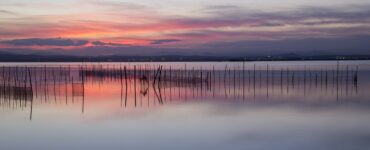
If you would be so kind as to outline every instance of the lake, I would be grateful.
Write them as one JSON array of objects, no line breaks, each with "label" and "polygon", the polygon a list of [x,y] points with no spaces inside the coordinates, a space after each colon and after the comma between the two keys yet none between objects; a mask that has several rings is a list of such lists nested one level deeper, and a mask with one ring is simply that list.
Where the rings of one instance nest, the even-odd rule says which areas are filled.
[{"label": "lake", "polygon": [[173,62],[105,63],[0,63],[0,149],[9,150],[37,150],[41,149],[56,150],[106,149],[119,150],[124,149],[133,150],[152,149],[171,150],[175,149],[182,150],[226,150],[263,150],[271,149],[284,150],[288,149],[315,150],[361,150],[370,149],[370,61],[287,61],[283,62]]}]

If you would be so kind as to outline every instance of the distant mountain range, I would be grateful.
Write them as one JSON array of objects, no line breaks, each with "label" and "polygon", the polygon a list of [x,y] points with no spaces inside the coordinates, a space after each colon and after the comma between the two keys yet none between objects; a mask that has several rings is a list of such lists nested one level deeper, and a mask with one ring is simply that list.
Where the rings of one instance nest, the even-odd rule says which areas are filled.
[{"label": "distant mountain range", "polygon": [[97,56],[80,56],[58,55],[32,54],[17,54],[2,52],[0,55],[0,62],[148,62],[155,61],[159,62],[172,61],[282,61],[305,60],[370,60],[370,55],[324,55],[302,56],[294,53],[284,54],[269,56],[248,56],[232,57],[224,56],[226,57],[218,56],[200,56],[196,55],[192,56],[170,55],[156,56],[125,56],[119,55]]}]

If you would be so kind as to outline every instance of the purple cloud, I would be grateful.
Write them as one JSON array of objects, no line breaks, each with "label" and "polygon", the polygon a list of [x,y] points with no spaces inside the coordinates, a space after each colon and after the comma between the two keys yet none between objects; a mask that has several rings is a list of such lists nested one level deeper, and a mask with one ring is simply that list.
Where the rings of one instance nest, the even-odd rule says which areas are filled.
[{"label": "purple cloud", "polygon": [[17,39],[4,41],[0,41],[0,43],[16,46],[81,46],[85,45],[89,43],[89,41],[85,40],[74,40],[70,39],[54,38],[30,38],[26,39]]},{"label": "purple cloud", "polygon": [[91,42],[92,45],[99,46],[127,46],[125,44],[115,43],[108,42],[108,43],[100,41],[95,41]]},{"label": "purple cloud", "polygon": [[156,45],[169,43],[178,42],[182,40],[176,39],[161,39],[159,40],[153,40],[151,43],[151,44]]}]

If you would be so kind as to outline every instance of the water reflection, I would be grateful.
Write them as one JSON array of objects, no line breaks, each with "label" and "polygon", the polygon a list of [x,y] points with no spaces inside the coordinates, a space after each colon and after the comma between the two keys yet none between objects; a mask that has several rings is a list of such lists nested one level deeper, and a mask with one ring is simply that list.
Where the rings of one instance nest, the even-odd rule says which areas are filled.
[{"label": "water reflection", "polygon": [[171,64],[139,63],[135,64],[119,63],[35,64],[6,64],[0,68],[0,129],[3,133],[0,137],[0,149],[29,149],[33,150],[44,149],[68,150],[89,149],[200,149],[308,149],[366,149],[370,146],[368,141],[370,136],[370,103],[368,90],[370,86],[370,62],[304,62],[272,62],[266,63],[244,62],[222,63],[177,63]]}]

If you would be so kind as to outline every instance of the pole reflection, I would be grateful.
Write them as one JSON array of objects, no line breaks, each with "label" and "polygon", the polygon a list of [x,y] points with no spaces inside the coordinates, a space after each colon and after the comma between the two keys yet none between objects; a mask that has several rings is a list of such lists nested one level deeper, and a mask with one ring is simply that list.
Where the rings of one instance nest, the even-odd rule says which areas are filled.
[{"label": "pole reflection", "polygon": [[240,62],[231,66],[225,65],[224,69],[211,66],[206,69],[201,67],[189,66],[185,64],[183,68],[169,66],[145,64],[129,65],[110,65],[96,64],[92,65],[82,64],[77,66],[65,65],[49,65],[28,67],[24,66],[1,66],[0,107],[5,110],[18,110],[22,111],[29,110],[29,119],[32,120],[33,109],[34,105],[52,104],[57,105],[81,105],[81,112],[86,113],[86,104],[95,100],[111,103],[118,101],[121,109],[150,108],[172,103],[182,103],[202,101],[230,101],[238,103],[247,101],[259,103],[263,102],[287,100],[293,98],[298,101],[308,100],[313,101],[332,101],[339,102],[343,99],[355,99],[359,96],[360,82],[368,82],[366,70],[359,70],[359,66],[351,65],[340,65],[339,61],[335,66],[327,66],[314,67],[306,65],[300,67],[276,66],[269,64],[263,66],[254,64],[250,65]]}]

